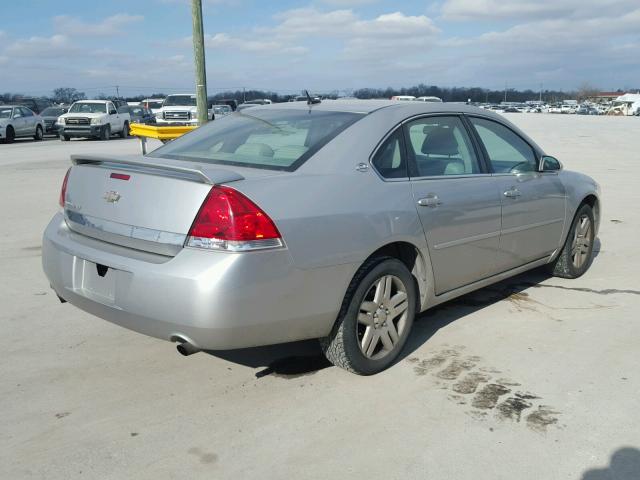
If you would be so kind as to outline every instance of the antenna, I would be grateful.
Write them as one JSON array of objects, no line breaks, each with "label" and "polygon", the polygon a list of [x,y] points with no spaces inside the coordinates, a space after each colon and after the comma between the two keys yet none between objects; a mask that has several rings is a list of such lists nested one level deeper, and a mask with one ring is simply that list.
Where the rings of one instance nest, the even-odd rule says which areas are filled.
[{"label": "antenna", "polygon": [[312,98],[309,93],[308,90],[304,90],[305,94],[307,98],[307,104],[309,105],[316,104],[321,102],[321,100],[317,98]]}]

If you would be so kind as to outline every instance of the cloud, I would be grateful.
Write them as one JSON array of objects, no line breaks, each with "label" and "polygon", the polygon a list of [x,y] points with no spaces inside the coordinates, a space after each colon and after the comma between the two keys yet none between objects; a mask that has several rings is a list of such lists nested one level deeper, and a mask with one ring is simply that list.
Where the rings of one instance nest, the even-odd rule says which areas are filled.
[{"label": "cloud", "polygon": [[580,18],[600,16],[619,15],[637,7],[637,0],[600,0],[596,2],[586,2],[582,0],[512,0],[508,1],[500,0],[445,0],[442,5],[441,12],[444,18],[448,20],[494,21],[504,19],[513,19],[526,22],[537,19],[549,19],[561,17],[571,17]]},{"label": "cloud", "polygon": [[71,43],[67,35],[57,34],[50,37],[42,37],[36,36],[25,39],[18,40],[8,45],[4,51],[5,56],[19,58],[23,57],[36,58],[57,58],[64,57],[77,52],[79,48]]},{"label": "cloud", "polygon": [[54,16],[53,21],[55,30],[70,36],[109,36],[116,35],[122,32],[123,28],[131,24],[143,21],[144,17],[140,15],[120,14],[116,14],[96,23],[91,23],[85,22],[76,17],[65,15]]},{"label": "cloud", "polygon": [[369,4],[375,3],[379,0],[321,0],[323,3],[333,7],[342,8],[346,8],[364,5]]}]

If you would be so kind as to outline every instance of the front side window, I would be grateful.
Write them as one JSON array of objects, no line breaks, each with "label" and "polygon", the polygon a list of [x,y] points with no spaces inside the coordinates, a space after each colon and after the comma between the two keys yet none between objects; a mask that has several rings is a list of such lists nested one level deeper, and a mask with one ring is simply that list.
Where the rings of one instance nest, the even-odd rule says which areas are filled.
[{"label": "front side window", "polygon": [[513,131],[497,122],[481,118],[473,117],[469,118],[482,142],[488,155],[492,168],[495,173],[516,173],[537,171],[538,167],[535,154],[531,146]]},{"label": "front side window", "polygon": [[293,171],[328,142],[364,115],[356,113],[283,109],[254,109],[227,115],[171,142],[151,153],[149,156],[215,164],[231,165],[289,171]]},{"label": "front side window", "polygon": [[402,131],[399,127],[394,133],[389,136],[377,151],[372,160],[372,164],[381,176],[385,178],[405,178],[408,176],[406,160],[403,150],[402,137]]},{"label": "front side window", "polygon": [[464,175],[481,173],[481,169],[472,144],[463,123],[458,117],[436,116],[423,118],[407,123],[405,127],[407,136],[410,171],[412,177]]}]

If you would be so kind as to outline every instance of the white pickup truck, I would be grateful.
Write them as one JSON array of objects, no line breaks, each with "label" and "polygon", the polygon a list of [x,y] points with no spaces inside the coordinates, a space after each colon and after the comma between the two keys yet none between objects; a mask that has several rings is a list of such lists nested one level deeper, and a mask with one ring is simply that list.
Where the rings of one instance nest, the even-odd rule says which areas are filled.
[{"label": "white pickup truck", "polygon": [[113,134],[118,134],[123,138],[127,138],[129,134],[130,116],[128,112],[119,112],[114,102],[107,100],[82,100],[74,103],[66,114],[61,115],[58,119],[58,131],[61,140],[67,141],[72,137],[81,137],[98,138],[104,140],[109,140]]},{"label": "white pickup truck", "polygon": [[[166,97],[160,109],[156,114],[156,121],[157,125],[181,125],[198,126],[198,119],[196,101],[196,95],[192,94],[173,94]],[[208,112],[208,119],[213,120],[215,116],[211,108]]]}]

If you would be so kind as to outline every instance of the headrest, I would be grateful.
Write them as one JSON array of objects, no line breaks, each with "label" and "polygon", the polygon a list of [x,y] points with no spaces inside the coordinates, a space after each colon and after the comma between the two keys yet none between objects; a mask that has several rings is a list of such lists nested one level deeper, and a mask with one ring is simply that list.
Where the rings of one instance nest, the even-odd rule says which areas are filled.
[{"label": "headrest", "polygon": [[236,154],[250,156],[265,156],[272,157],[274,153],[273,149],[269,146],[263,143],[247,143],[238,147],[235,152]]},{"label": "headrest", "polygon": [[459,154],[458,143],[453,134],[453,128],[440,127],[429,132],[424,140],[421,151],[424,155],[446,155],[450,156]]}]

